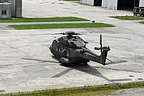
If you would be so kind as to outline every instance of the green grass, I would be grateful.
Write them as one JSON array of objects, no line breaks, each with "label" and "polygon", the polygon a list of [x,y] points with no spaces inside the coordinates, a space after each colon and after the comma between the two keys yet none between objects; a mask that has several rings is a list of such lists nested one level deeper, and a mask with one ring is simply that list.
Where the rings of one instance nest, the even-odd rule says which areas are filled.
[{"label": "green grass", "polygon": [[115,27],[113,25],[101,23],[64,23],[60,24],[32,24],[18,25],[11,25],[9,26],[18,30],[31,29],[49,29],[64,28],[90,28],[105,27]]},{"label": "green grass", "polygon": [[6,19],[1,19],[0,22],[4,23],[15,22],[57,22],[70,21],[90,21],[88,20],[83,18],[73,17],[52,17],[50,18],[20,18]]},{"label": "green grass", "polygon": [[80,3],[80,0],[63,0],[66,1],[71,1],[75,3]]},{"label": "green grass", "polygon": [[144,20],[144,17],[134,16],[111,16],[109,17],[114,18],[124,20]]},{"label": "green grass", "polygon": [[110,85],[104,85],[98,86],[84,87],[78,88],[58,89],[53,89],[47,90],[37,91],[26,93],[9,94],[4,94],[0,96],[105,96],[111,93],[112,92],[113,92],[120,89],[136,88],[144,88],[144,82],[135,82],[133,83],[118,84]]}]

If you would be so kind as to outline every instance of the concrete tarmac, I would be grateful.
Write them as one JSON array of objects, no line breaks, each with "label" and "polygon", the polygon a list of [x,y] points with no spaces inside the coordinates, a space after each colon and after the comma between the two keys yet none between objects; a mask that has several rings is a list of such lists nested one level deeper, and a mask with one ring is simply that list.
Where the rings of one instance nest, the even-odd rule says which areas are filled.
[{"label": "concrete tarmac", "polygon": [[[75,87],[90,86],[108,84],[124,83],[128,82],[143,81],[144,77],[144,45],[143,43],[144,39],[144,35],[143,31],[144,29],[144,25],[137,22],[140,21],[134,21],[126,20],[128,21],[114,19],[108,16],[127,15],[132,15],[132,12],[128,11],[123,11],[111,10],[99,7],[90,6],[73,3],[69,2],[54,0],[23,0],[23,17],[52,17],[69,16],[73,16],[85,18],[90,20],[94,20],[97,22],[101,22],[115,25],[117,27],[105,28],[90,28],[52,29],[26,30],[15,30],[7,26],[14,23],[5,24],[7,23],[0,23],[0,59],[0,93],[4,93],[25,92],[30,91],[47,89],[56,88],[64,88]],[[89,62],[88,65],[83,66],[67,67],[61,66],[59,62],[52,58],[52,54],[50,52],[48,48],[52,42],[56,38],[61,37],[61,35],[55,35],[54,33],[66,32],[67,31],[73,31],[82,33],[84,34],[79,36],[90,43],[86,46],[98,54],[101,52],[93,50],[94,46],[99,46],[99,34],[103,34],[103,43],[105,46],[108,45],[112,48],[110,52],[109,51],[108,58],[113,62],[107,61],[108,65],[107,66],[103,66],[98,63],[94,62]],[[20,24],[19,22],[15,24]]]}]

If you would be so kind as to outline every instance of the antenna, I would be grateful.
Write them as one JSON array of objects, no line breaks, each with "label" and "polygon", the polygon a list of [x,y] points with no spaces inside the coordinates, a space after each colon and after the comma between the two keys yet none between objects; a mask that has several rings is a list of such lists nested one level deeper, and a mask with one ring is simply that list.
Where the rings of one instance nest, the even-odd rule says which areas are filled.
[{"label": "antenna", "polygon": [[100,48],[102,54],[103,45],[102,47],[102,35],[100,33]]},{"label": "antenna", "polygon": [[102,35],[100,33],[100,47],[96,47],[93,49],[98,50],[100,50],[102,54],[103,49],[102,42]]}]

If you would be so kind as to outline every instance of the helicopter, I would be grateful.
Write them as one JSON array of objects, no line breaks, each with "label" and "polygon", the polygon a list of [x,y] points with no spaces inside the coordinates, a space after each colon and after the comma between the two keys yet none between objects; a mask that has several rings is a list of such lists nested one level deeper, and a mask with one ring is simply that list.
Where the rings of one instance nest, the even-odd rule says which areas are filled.
[{"label": "helicopter", "polygon": [[66,36],[63,36],[57,39],[53,40],[53,41],[50,47],[49,48],[54,57],[55,58],[62,64],[60,65],[67,66],[68,66],[80,64],[87,64],[87,62],[93,61],[99,63],[103,65],[106,65],[106,62],[108,51],[110,51],[110,47],[109,46],[105,47],[102,46],[102,36],[100,33],[100,47],[96,47],[93,49],[98,50],[100,50],[101,54],[99,55],[98,55],[90,50],[85,46],[89,43],[86,41],[85,41],[77,35],[82,35],[73,31],[67,31],[69,32],[60,33],[58,33]]}]

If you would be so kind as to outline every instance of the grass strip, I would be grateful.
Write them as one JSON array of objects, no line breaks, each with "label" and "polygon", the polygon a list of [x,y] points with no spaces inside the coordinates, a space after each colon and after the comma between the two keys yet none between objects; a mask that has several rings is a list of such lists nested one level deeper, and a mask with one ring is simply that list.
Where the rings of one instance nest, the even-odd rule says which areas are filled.
[{"label": "grass strip", "polygon": [[9,94],[4,94],[0,96],[106,96],[108,94],[117,90],[123,89],[134,88],[144,88],[144,82],[134,82],[132,83],[117,84],[109,85],[94,86],[88,87],[73,88],[57,89],[53,89],[47,90],[37,91],[26,93]]},{"label": "grass strip", "polygon": [[31,29],[49,29],[64,28],[90,28],[105,27],[115,27],[113,25],[101,23],[64,23],[60,24],[32,24],[18,25],[11,25],[9,26],[18,30]]},{"label": "grass strip", "polygon": [[80,1],[81,0],[65,0],[63,1],[68,1],[76,3],[78,3],[79,5]]},{"label": "grass strip", "polygon": [[136,16],[111,16],[109,17],[114,18],[124,20],[144,20],[144,17]]},{"label": "grass strip", "polygon": [[75,17],[53,17],[51,18],[19,18],[5,19],[1,19],[0,22],[3,23],[17,22],[57,22],[70,21],[90,21],[87,19]]}]

